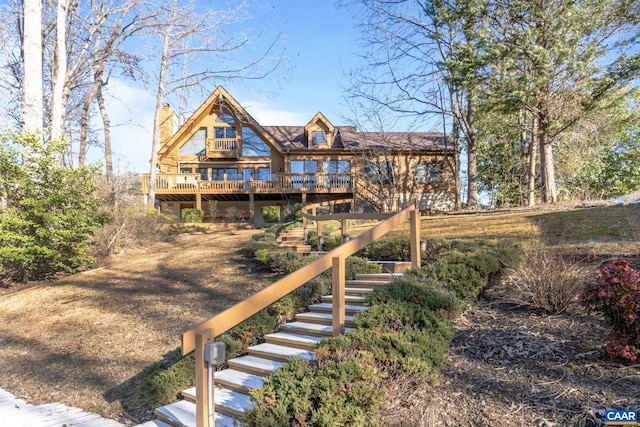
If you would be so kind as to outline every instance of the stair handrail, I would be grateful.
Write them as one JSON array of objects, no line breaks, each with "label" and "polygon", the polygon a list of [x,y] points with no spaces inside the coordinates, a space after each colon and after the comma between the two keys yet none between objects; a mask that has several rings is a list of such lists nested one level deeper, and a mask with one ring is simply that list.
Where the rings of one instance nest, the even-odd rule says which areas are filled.
[{"label": "stair handrail", "polygon": [[332,335],[336,336],[344,332],[345,314],[345,259],[394,229],[407,219],[411,219],[410,234],[412,268],[420,267],[419,238],[419,211],[412,205],[396,214],[303,267],[291,273],[250,297],[182,334],[182,355],[195,351],[196,385],[196,427],[215,426],[213,391],[207,372],[211,372],[205,353],[206,345],[218,336],[272,304],[325,271],[332,267],[332,289],[333,293],[332,324]]},{"label": "stair handrail", "polygon": [[305,266],[291,273],[251,296],[187,331],[182,334],[182,354],[185,355],[196,349],[196,334],[211,329],[215,330],[214,338],[222,334],[303,285],[313,278],[332,267],[333,258],[351,256],[361,249],[393,230],[406,220],[412,219],[411,253],[412,267],[419,267],[420,263],[419,250],[419,219],[418,212],[415,206],[411,205],[379,224],[364,232]]}]

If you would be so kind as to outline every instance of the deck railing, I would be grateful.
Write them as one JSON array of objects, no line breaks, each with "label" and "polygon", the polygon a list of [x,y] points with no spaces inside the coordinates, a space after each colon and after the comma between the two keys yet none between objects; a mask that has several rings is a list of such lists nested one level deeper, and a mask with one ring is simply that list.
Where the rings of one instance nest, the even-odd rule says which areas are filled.
[{"label": "deck railing", "polygon": [[204,359],[205,344],[290,293],[325,271],[332,267],[333,321],[333,336],[344,333],[345,317],[345,259],[396,228],[406,220],[410,220],[411,263],[413,268],[420,267],[419,239],[419,213],[414,206],[410,206],[314,261],[286,276],[252,296],[182,334],[182,354],[185,355],[195,350],[196,366],[196,427],[206,427],[208,420],[207,414],[209,398],[209,394],[213,392],[213,387],[206,387],[207,363]]},{"label": "deck railing", "polygon": [[237,142],[235,138],[208,138],[206,141],[206,148],[207,152],[212,152],[216,153],[225,152],[235,152],[237,147]]},{"label": "deck railing", "polygon": [[[156,175],[156,194],[185,193],[200,193],[204,194],[211,193],[242,193],[299,192],[350,192],[352,188],[352,178],[350,174],[308,174],[298,173],[277,175],[271,180],[202,180],[200,174],[170,174],[162,173]],[[143,193],[147,194],[149,190],[149,174],[142,174],[142,185]]]}]

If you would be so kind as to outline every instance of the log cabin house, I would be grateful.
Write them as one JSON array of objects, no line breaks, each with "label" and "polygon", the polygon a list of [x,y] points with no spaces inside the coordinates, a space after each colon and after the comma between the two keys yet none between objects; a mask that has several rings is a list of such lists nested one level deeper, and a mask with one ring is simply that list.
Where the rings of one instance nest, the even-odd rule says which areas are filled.
[{"label": "log cabin house", "polygon": [[[167,105],[161,111],[161,142],[155,179],[156,202],[163,212],[180,217],[181,209],[194,208],[204,210],[206,220],[224,217],[231,211],[239,218],[261,222],[260,208],[267,206],[279,206],[282,212],[292,212],[293,204],[349,199],[351,212],[392,212],[415,203],[421,211],[453,209],[455,195],[454,164],[456,154],[444,134],[416,132],[359,132],[354,126],[334,126],[320,111],[304,126],[268,126],[258,123],[223,87],[218,87],[177,132],[173,132],[174,114]],[[149,174],[143,174],[143,194],[149,195]]]}]

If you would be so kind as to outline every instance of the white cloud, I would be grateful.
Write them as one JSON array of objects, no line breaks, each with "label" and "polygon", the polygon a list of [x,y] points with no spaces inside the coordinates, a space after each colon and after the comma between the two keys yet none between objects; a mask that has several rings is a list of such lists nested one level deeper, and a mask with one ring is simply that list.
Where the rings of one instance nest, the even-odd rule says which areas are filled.
[{"label": "white cloud", "polygon": [[257,101],[246,101],[239,103],[262,125],[268,125],[303,126],[307,124],[315,114],[304,111],[297,112],[275,109],[272,105]]}]

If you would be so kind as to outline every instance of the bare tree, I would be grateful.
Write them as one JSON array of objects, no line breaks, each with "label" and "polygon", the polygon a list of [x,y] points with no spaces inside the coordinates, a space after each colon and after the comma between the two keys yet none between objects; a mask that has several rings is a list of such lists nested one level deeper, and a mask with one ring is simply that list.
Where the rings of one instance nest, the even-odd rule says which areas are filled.
[{"label": "bare tree", "polygon": [[482,77],[481,72],[480,49],[476,43],[476,33],[482,25],[483,11],[482,6],[468,7],[457,2],[434,2],[429,0],[388,2],[383,0],[344,0],[343,3],[356,8],[362,22],[360,27],[363,35],[363,57],[365,65],[352,73],[351,94],[385,106],[389,111],[405,116],[412,116],[424,123],[442,117],[441,124],[448,124],[445,128],[456,151],[464,142],[467,154],[467,206],[474,207],[478,205],[478,195],[476,161],[476,100]]},{"label": "bare tree", "polygon": [[63,99],[67,68],[66,30],[67,28],[67,11],[68,5],[67,0],[58,0],[56,11],[56,38],[54,60],[52,75],[51,118],[50,121],[50,134],[53,139],[61,137],[63,130],[63,108],[64,104]]},{"label": "bare tree", "polygon": [[236,24],[243,19],[243,14],[250,5],[244,1],[227,10],[211,10],[199,14],[174,0],[171,5],[161,8],[162,14],[158,17],[157,24],[152,30],[152,35],[160,41],[161,53],[155,66],[157,70],[156,101],[151,158],[148,203],[150,207],[155,207],[155,183],[158,154],[160,147],[160,111],[164,103],[170,98],[177,99],[178,111],[188,110],[188,106],[182,105],[183,95],[186,91],[207,94],[217,82],[238,79],[263,79],[277,70],[283,60],[283,54],[277,51],[279,35],[275,36],[257,55],[247,60],[243,53],[254,43],[259,42],[265,33],[261,32],[252,36],[225,32],[225,25]]},{"label": "bare tree", "polygon": [[42,41],[41,37],[42,17],[42,7],[41,0],[24,0],[23,5],[23,32],[21,36],[22,44],[23,71],[22,98],[22,119],[23,129],[30,131],[34,131],[42,128],[43,122],[43,101],[42,78]]}]

